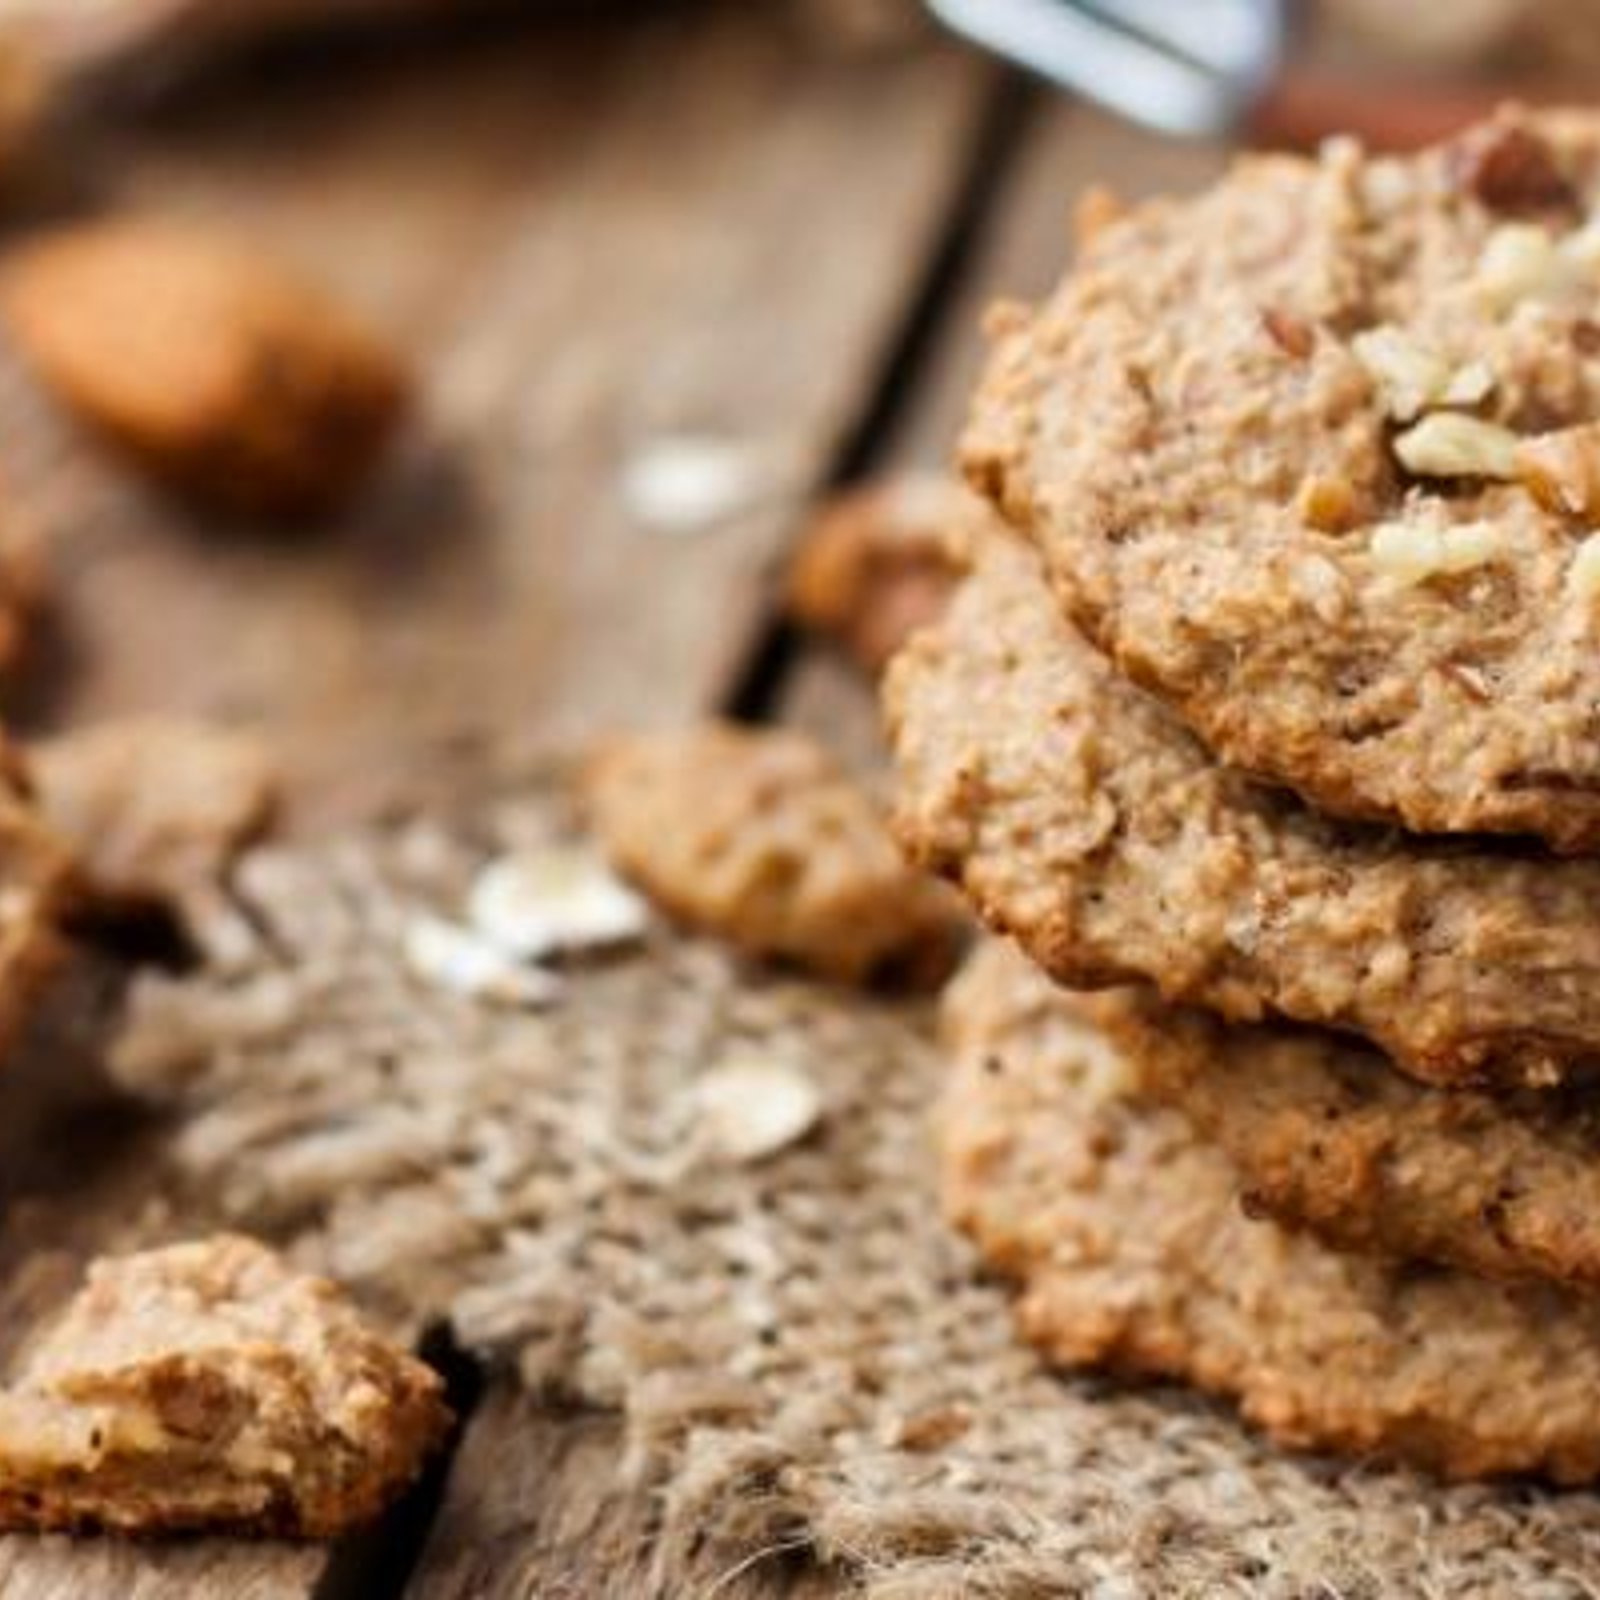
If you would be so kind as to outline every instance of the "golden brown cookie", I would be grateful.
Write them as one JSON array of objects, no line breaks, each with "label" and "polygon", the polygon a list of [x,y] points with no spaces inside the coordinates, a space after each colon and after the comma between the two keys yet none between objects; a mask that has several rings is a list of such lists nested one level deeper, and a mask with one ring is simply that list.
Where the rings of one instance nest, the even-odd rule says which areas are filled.
[{"label": "golden brown cookie", "polygon": [[235,853],[266,827],[276,799],[276,774],[266,748],[253,736],[194,719],[154,716],[108,722],[43,740],[30,751],[30,768],[41,808],[48,820],[81,854],[85,878],[94,892],[120,902],[177,902],[191,889],[220,880]]},{"label": "golden brown cookie", "polygon": [[946,1018],[956,1066],[941,1112],[946,1204],[994,1268],[1018,1282],[1020,1330],[1054,1362],[1181,1380],[1234,1401],[1246,1417],[1284,1444],[1408,1460],[1453,1479],[1533,1472],[1570,1485],[1600,1474],[1600,1423],[1592,1400],[1600,1380],[1600,1323],[1590,1302],[1552,1288],[1496,1285],[1447,1269],[1407,1267],[1347,1254],[1241,1213],[1229,1160],[1175,1112],[1143,1103],[1142,1060],[1101,1026],[1116,997],[1072,995],[1055,989],[1010,950],[992,945],[965,971],[947,999]]},{"label": "golden brown cookie", "polygon": [[1590,540],[1600,514],[1600,118],[1508,114],[1416,159],[1371,159],[1338,141],[1318,160],[1252,157],[1198,198],[1143,205],[1097,232],[1065,283],[1039,310],[1007,318],[963,448],[968,475],[1043,552],[1061,603],[1122,670],[1175,708],[1223,760],[1294,787],[1325,811],[1434,831],[1526,831],[1566,851],[1600,848],[1600,544]]},{"label": "golden brown cookie", "polygon": [[0,1528],[18,1530],[100,1529],[139,1533],[203,1529],[325,1539],[370,1520],[410,1481],[442,1438],[449,1419],[437,1374],[368,1328],[333,1284],[293,1272],[266,1248],[241,1238],[224,1236],[93,1264],[86,1285],[59,1321],[33,1347],[13,1385],[0,1393]]},{"label": "golden brown cookie", "polygon": [[948,892],[906,866],[875,804],[822,749],[795,732],[709,724],[682,731],[613,739],[596,754],[586,775],[585,790],[591,821],[613,864],[675,918],[756,955],[777,958],[837,979],[857,982],[881,975],[920,977],[946,971],[961,921]]},{"label": "golden brown cookie", "polygon": [[935,474],[904,474],[856,486],[827,504],[806,533],[789,571],[788,597],[791,613],[803,626],[836,640],[868,673],[877,674],[909,635],[941,614],[960,571],[948,542],[949,529],[961,519],[969,497],[956,482]]},{"label": "golden brown cookie", "polygon": [[368,476],[406,406],[408,380],[392,352],[319,287],[268,261],[250,245],[179,223],[134,219],[71,228],[19,249],[4,265],[0,296],[13,336],[40,375],[71,410],[170,484],[203,500],[254,514],[314,513],[337,506]]},{"label": "golden brown cookie", "polygon": [[1230,1157],[1248,1210],[1312,1232],[1339,1248],[1453,1265],[1480,1275],[1508,1279],[1541,1278],[1591,1289],[1600,1287],[1600,1109],[1592,1090],[1524,1091],[1503,1096],[1429,1089],[1406,1078],[1373,1050],[1321,1030],[1231,1027],[1202,1012],[1166,1006],[1146,990],[1109,990],[1097,1018],[1107,1036],[1141,1065],[1141,1085],[1153,1101],[1171,1106]]},{"label": "golden brown cookie", "polygon": [[1383,828],[1326,821],[1292,798],[1220,766],[1165,708],[1122,681],[1056,612],[1030,549],[990,528],[974,537],[975,569],[942,622],[917,637],[889,671],[886,698],[899,775],[895,826],[920,861],[957,879],[987,922],[1019,939],[1056,978],[1083,986],[1146,978],[1167,995],[1247,1022],[1274,1014],[1367,1035],[1416,1077],[1447,1084],[1480,1081],[1545,1083],[1600,1059],[1600,864],[1467,841],[1410,839]]}]

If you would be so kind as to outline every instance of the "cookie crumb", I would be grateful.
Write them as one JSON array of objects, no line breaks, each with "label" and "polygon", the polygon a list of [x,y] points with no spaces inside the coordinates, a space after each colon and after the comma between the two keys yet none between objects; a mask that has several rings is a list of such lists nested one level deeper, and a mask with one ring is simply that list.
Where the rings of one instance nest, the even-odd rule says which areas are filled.
[{"label": "cookie crumb", "polygon": [[1504,426],[1461,413],[1440,411],[1426,416],[1394,440],[1395,454],[1412,474],[1429,477],[1470,477],[1510,480],[1517,477],[1517,436]]},{"label": "cookie crumb", "polygon": [[1421,583],[1435,577],[1461,574],[1493,561],[1505,553],[1504,537],[1496,528],[1482,522],[1452,526],[1433,526],[1419,523],[1393,522],[1380,525],[1372,534],[1370,548],[1375,568],[1407,585]]},{"label": "cookie crumb", "polygon": [[959,574],[959,562],[949,537],[969,504],[965,489],[942,475],[917,473],[885,478],[847,491],[825,505],[804,536],[788,576],[788,604],[793,615],[803,626],[839,642],[863,669],[875,675],[913,631],[938,617]]},{"label": "cookie crumb", "polygon": [[105,722],[43,741],[31,751],[31,769],[43,814],[81,852],[91,892],[114,901],[181,906],[193,893],[220,881],[237,853],[269,826],[278,796],[278,773],[267,746],[254,735],[192,718],[155,716]]},{"label": "cookie crumb", "polygon": [[85,1285],[55,1325],[31,1348],[12,1386],[0,1393],[0,1528],[19,1531],[102,1530],[141,1534],[210,1530],[249,1535],[330,1538],[371,1520],[404,1488],[442,1439],[450,1419],[438,1375],[368,1327],[335,1285],[294,1271],[272,1251],[246,1238],[226,1235],[91,1264]]},{"label": "cookie crumb", "polygon": [[1493,373],[1481,362],[1473,361],[1457,368],[1429,346],[1389,323],[1359,333],[1351,342],[1351,351],[1378,387],[1388,415],[1398,422],[1412,422],[1427,409],[1444,406],[1472,406],[1485,399],[1494,385]]},{"label": "cookie crumb", "polygon": [[914,871],[902,858],[877,807],[819,746],[796,732],[712,723],[675,732],[610,739],[597,751],[586,775],[585,792],[592,823],[613,864],[673,917],[757,956],[782,960],[842,981],[863,982],[877,976],[934,979],[947,970],[961,920],[947,889]]}]

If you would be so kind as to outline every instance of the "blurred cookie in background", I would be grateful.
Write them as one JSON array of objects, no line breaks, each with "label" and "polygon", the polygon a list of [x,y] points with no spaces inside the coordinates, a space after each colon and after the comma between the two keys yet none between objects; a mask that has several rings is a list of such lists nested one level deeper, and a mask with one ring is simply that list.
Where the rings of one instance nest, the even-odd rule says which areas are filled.
[{"label": "blurred cookie in background", "polygon": [[910,634],[940,615],[960,575],[961,561],[951,542],[951,530],[961,525],[970,494],[950,477],[933,473],[908,472],[868,481],[842,492],[822,506],[805,533],[788,573],[787,596],[790,613],[799,624],[838,643],[866,672],[876,675]]},{"label": "blurred cookie in background", "polygon": [[312,515],[336,509],[368,478],[406,409],[411,384],[399,356],[321,286],[267,259],[249,242],[185,223],[135,218],[70,227],[25,244],[0,269],[0,302],[11,334],[41,379],[76,417],[169,487],[197,501],[237,512],[270,516]]}]

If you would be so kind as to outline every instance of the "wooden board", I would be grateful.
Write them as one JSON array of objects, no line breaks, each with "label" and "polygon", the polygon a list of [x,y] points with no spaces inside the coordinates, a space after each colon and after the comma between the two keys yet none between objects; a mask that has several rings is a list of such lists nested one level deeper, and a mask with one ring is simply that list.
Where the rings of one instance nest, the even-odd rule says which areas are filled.
[{"label": "wooden board", "polygon": [[[396,781],[422,783],[471,735],[546,741],[614,721],[669,721],[715,699],[760,630],[765,578],[795,510],[824,478],[856,419],[939,229],[990,80],[972,60],[936,47],[886,59],[831,54],[763,8],[732,5],[604,10],[601,20],[481,35],[457,48],[354,55],[336,73],[290,63],[272,80],[197,99],[146,124],[105,175],[106,203],[202,217],[233,227],[340,284],[416,353],[425,386],[419,423],[377,493],[343,525],[284,536],[201,523],[139,486],[60,426],[15,366],[0,371],[0,470],[29,510],[46,519],[62,584],[61,643],[25,710],[37,724],[177,705],[272,724],[289,740],[308,814],[361,810]],[[709,443],[756,492],[742,514],[665,532],[626,489],[642,468],[683,461],[682,439]]]},{"label": "wooden board", "polygon": [[[794,519],[867,409],[944,226],[994,80],[979,63],[938,48],[894,60],[832,55],[784,30],[765,9],[729,4],[621,21],[349,58],[340,77],[289,64],[274,83],[198,99],[150,121],[102,174],[106,201],[207,217],[247,232],[343,286],[415,350],[427,378],[423,421],[380,492],[345,526],[284,537],[202,523],[132,482],[55,418],[14,362],[0,367],[0,464],[25,512],[47,524],[59,584],[61,640],[16,711],[41,728],[153,708],[208,710],[277,729],[290,753],[301,827],[370,809],[395,793],[447,792],[460,752],[482,738],[548,741],[612,721],[673,721],[717,705],[766,623],[766,575]],[[616,1481],[615,1423],[548,1415],[498,1389],[470,1432],[419,1592],[479,1593],[485,1540],[534,1593],[630,1594],[650,1505]],[[142,1600],[209,1592],[282,1600],[363,1584],[358,1555],[252,1546],[0,1540],[0,1594],[22,1600],[123,1591]],[[135,1141],[123,1139],[88,1192],[75,1182],[89,1147],[71,1140],[51,1180],[11,1206],[0,1256],[9,1326],[24,1331],[60,1300],[88,1255],[180,1225],[142,1216],[149,1180]],[[682,433],[759,450],[782,463],[781,485],[748,514],[692,534],[651,531],[632,516],[618,485],[638,453]]]}]

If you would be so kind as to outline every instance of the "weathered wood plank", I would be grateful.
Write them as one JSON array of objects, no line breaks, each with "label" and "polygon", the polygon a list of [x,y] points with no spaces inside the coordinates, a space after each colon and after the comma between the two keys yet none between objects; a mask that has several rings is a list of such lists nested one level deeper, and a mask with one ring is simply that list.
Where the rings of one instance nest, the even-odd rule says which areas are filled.
[{"label": "weathered wood plank", "polygon": [[324,1561],[320,1550],[285,1546],[237,1547],[206,1541],[135,1547],[115,1540],[86,1541],[54,1537],[28,1541],[0,1540],[0,1592],[9,1600],[187,1600],[197,1596],[215,1596],[233,1600],[280,1600],[311,1593]]},{"label": "weathered wood plank", "polygon": [[[370,306],[416,350],[428,378],[426,423],[375,499],[345,526],[285,541],[199,523],[133,484],[59,425],[15,366],[0,370],[0,463],[21,502],[50,521],[63,605],[65,680],[24,706],[38,726],[160,707],[226,712],[281,731],[308,820],[428,790],[444,750],[471,736],[549,738],[618,719],[668,721],[715,704],[762,621],[766,573],[796,506],[823,477],[864,401],[945,213],[990,77],[970,60],[938,50],[870,64],[807,53],[760,8],[731,4],[539,34],[450,56],[372,58],[346,83],[289,73],[266,93],[196,103],[147,127],[107,181],[114,201],[226,220],[309,264]],[[422,1593],[477,1559],[449,1534],[463,1525],[501,1552],[510,1593],[634,1594],[622,1556],[647,1536],[650,1504],[617,1484],[614,1424],[552,1417],[499,1390],[471,1434]],[[142,1600],[211,1592],[290,1600],[311,1592],[323,1555],[228,1545],[0,1542],[0,1593],[25,1599],[123,1591]],[[6,1320],[21,1331],[50,1309],[94,1250],[144,1237],[148,1184],[129,1144],[92,1195],[50,1185],[11,1213]],[[753,512],[695,534],[651,532],[620,490],[629,464],[679,434],[754,451],[782,469]],[[618,1572],[597,1564],[596,1529]]]},{"label": "weathered wood plank", "polygon": [[[287,736],[310,808],[365,800],[391,776],[423,783],[440,767],[439,747],[475,733],[543,740],[617,720],[670,720],[714,699],[758,629],[765,578],[795,506],[825,474],[896,329],[991,79],[972,60],[937,47],[870,62],[825,54],[765,8],[618,8],[613,20],[518,31],[451,56],[357,58],[345,80],[285,69],[280,81],[197,102],[144,128],[110,180],[113,201],[216,219],[248,231],[349,289],[415,351],[425,377],[424,417],[385,485],[343,525],[285,540],[197,523],[65,435],[14,369],[0,382],[0,468],[25,504],[47,505],[62,582],[67,671],[38,720],[93,717],[173,704],[271,723]],[[639,489],[640,469],[684,467],[679,440],[710,441],[734,479],[748,474],[754,503],[690,532],[650,525],[676,508]]]}]

